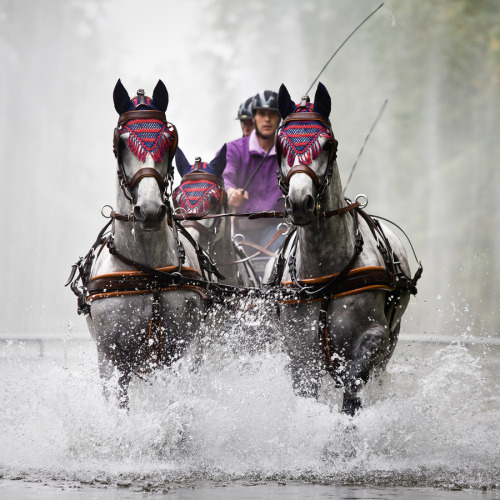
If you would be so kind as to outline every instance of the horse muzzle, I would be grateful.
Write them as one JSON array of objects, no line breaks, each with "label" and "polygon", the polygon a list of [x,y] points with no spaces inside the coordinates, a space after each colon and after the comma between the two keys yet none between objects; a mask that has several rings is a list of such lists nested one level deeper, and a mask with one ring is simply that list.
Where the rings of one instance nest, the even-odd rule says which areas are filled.
[{"label": "horse muzzle", "polygon": [[135,220],[140,223],[143,230],[146,231],[155,231],[159,230],[164,219],[167,213],[167,208],[165,204],[155,203],[150,203],[148,204],[136,204],[134,207],[133,212]]},{"label": "horse muzzle", "polygon": [[285,210],[290,217],[294,225],[303,226],[310,224],[313,220],[315,211],[315,201],[312,195],[308,194],[300,198],[289,194],[285,199]]}]

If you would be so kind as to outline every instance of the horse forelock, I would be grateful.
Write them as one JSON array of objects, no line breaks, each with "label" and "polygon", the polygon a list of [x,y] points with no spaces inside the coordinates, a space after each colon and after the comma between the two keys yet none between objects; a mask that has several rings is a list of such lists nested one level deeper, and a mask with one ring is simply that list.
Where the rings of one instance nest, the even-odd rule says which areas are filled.
[{"label": "horse forelock", "polygon": [[[283,127],[279,134],[279,145],[282,152],[283,156],[287,158],[287,164],[291,167],[295,164],[296,157],[301,165],[309,165],[320,155],[322,148],[319,139],[324,138],[331,139],[329,129],[319,121],[308,120],[302,121],[292,121]],[[297,106],[295,112],[299,113],[303,112],[307,113],[312,111],[312,106],[310,103],[304,108]]]},{"label": "horse forelock", "polygon": [[183,181],[175,190],[173,194],[174,204],[190,213],[201,213],[209,211],[210,202],[210,198],[213,197],[221,204],[223,193],[223,188],[215,182],[204,179]]},{"label": "horse forelock", "polygon": [[173,128],[169,127],[165,122],[157,119],[136,119],[127,121],[120,129],[121,134],[129,133],[127,144],[130,150],[140,161],[144,163],[149,152],[156,164],[162,160],[165,154],[169,149],[174,138]]}]

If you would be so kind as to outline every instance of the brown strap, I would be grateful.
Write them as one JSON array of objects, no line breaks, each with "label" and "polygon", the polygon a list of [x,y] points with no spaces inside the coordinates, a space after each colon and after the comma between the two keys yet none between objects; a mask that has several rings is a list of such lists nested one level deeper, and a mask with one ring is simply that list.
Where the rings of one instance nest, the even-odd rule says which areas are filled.
[{"label": "brown strap", "polygon": [[266,248],[259,245],[255,243],[247,241],[243,241],[238,243],[238,245],[243,246],[247,246],[258,250],[259,251],[250,257],[251,258],[256,257],[259,253],[263,253],[271,257],[276,257],[277,255]]},{"label": "brown strap", "polygon": [[298,173],[304,173],[308,175],[312,179],[317,189],[321,185],[316,174],[313,169],[306,165],[299,164],[292,167],[288,173],[286,180],[286,185],[289,185],[292,176]]},{"label": "brown strap", "polygon": [[141,179],[145,177],[151,177],[155,178],[162,192],[164,191],[166,186],[164,178],[161,175],[155,168],[147,167],[141,167],[135,174],[129,182],[129,187],[131,191]]},{"label": "brown strap", "polygon": [[342,208],[325,212],[319,212],[317,216],[321,219],[326,219],[335,216],[340,215],[353,210],[359,207],[360,203],[359,202],[355,202]]},{"label": "brown strap", "polygon": [[133,220],[133,216],[127,215],[125,215],[115,212],[113,209],[110,214],[110,217],[113,219],[128,222]]},{"label": "brown strap", "polygon": [[[243,259],[238,260],[233,263],[238,263],[246,261],[251,259],[257,256],[261,253],[265,253],[271,257],[276,257],[278,255],[268,250],[268,247],[281,235],[286,233],[289,229],[279,229],[273,236],[263,247],[259,245],[251,242],[243,241],[238,243],[237,245],[245,245],[256,249],[259,251],[252,255]],[[222,264],[227,266],[227,263]]]},{"label": "brown strap", "polygon": [[[93,277],[90,281],[95,281],[104,278],[109,278],[113,280],[119,280],[136,277],[138,278],[143,277],[151,277],[153,273],[149,272],[137,271],[123,271],[113,272]],[[193,278],[197,279],[201,277],[200,273],[196,270],[192,268],[182,266],[182,275],[189,278]],[[174,265],[170,266],[164,267],[153,269],[162,273],[172,273],[178,270],[178,266]]]},{"label": "brown strap", "polygon": [[121,114],[118,120],[118,127],[122,125],[126,122],[131,120],[140,119],[156,119],[167,123],[166,116],[164,112],[155,110],[131,110],[133,111],[128,111]]},{"label": "brown strap", "polygon": [[[347,273],[346,280],[353,280],[349,282],[356,283],[355,289],[361,285],[365,285],[383,282],[394,283],[394,275],[388,272],[384,267],[376,266],[368,266],[370,267],[357,268],[352,270]],[[316,285],[325,283],[337,277],[341,273],[337,273],[329,275],[314,278],[300,279],[297,281],[301,286]],[[294,281],[286,281],[282,282],[282,286],[289,287],[294,287]]]}]

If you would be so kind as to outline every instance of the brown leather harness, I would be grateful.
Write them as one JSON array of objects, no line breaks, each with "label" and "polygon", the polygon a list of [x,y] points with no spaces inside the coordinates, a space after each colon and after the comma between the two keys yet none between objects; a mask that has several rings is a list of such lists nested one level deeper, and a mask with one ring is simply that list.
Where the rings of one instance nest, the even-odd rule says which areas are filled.
[{"label": "brown leather harness", "polygon": [[[327,323],[327,311],[331,300],[367,291],[380,290],[387,293],[386,310],[390,318],[389,324],[392,330],[397,305],[403,293],[417,294],[416,284],[422,273],[421,263],[413,279],[408,277],[401,268],[398,258],[394,252],[377,219],[365,213],[360,207],[360,203],[346,200],[346,207],[320,213],[318,201],[331,180],[337,148],[329,120],[316,113],[307,112],[290,114],[282,126],[293,120],[318,120],[328,128],[331,139],[326,146],[330,148],[327,169],[322,182],[308,165],[294,165],[285,178],[279,165],[277,174],[279,187],[286,196],[290,180],[296,173],[304,173],[311,178],[316,188],[316,216],[321,220],[351,212],[356,237],[353,254],[346,266],[339,273],[307,279],[297,279],[295,255],[297,245],[296,228],[289,232],[276,260],[273,274],[264,290],[223,285],[212,280],[211,275],[223,278],[207,254],[183,227],[180,221],[190,224],[202,231],[207,229],[195,221],[200,219],[245,216],[250,219],[265,218],[282,218],[287,214],[280,212],[269,212],[242,214],[172,214],[168,191],[173,179],[172,160],[177,144],[177,133],[172,124],[174,139],[170,145],[168,173],[164,179],[155,168],[142,167],[129,181],[126,176],[121,157],[119,127],[128,120],[139,118],[155,118],[167,123],[164,113],[152,110],[134,110],[121,114],[114,135],[114,149],[118,165],[117,171],[121,187],[128,200],[134,205],[135,200],[133,189],[143,177],[154,177],[164,195],[168,211],[167,220],[173,231],[177,242],[179,265],[156,269],[146,266],[123,255],[116,249],[112,234],[105,236],[106,232],[115,220],[130,222],[134,221],[133,215],[124,215],[111,211],[110,220],[101,231],[89,252],[74,265],[67,283],[78,297],[78,313],[90,314],[90,302],[104,298],[149,293],[153,295],[152,315],[149,328],[151,343],[150,360],[160,363],[162,354],[162,332],[159,308],[160,293],[180,289],[196,291],[205,299],[213,300],[219,297],[253,294],[276,299],[278,311],[281,304],[296,304],[321,301],[318,328],[318,335],[323,345],[327,367],[332,376],[337,377],[339,368],[334,361],[330,351]],[[358,225],[359,215],[364,219],[377,242],[377,246],[384,259],[385,267],[354,268],[354,264],[363,248],[363,240]],[[111,273],[90,278],[94,257],[106,247],[117,259],[136,270]],[[183,266],[184,251],[177,234],[178,228],[196,250],[202,274],[191,268]],[[291,281],[282,281],[284,270],[288,264]],[[276,151],[281,165],[281,151],[276,140]]]},{"label": "brown leather harness", "polygon": [[[280,304],[300,304],[321,301],[318,323],[318,337],[322,344],[325,357],[325,365],[332,376],[340,383],[339,376],[340,367],[330,350],[327,313],[330,302],[341,297],[371,291],[378,290],[386,292],[386,314],[389,319],[390,332],[396,326],[394,322],[397,308],[403,293],[417,294],[416,284],[422,273],[421,263],[413,279],[406,275],[379,222],[361,209],[359,202],[352,203],[346,199],[346,206],[339,209],[326,212],[319,212],[319,201],[326,188],[330,183],[338,144],[334,137],[329,120],[317,113],[304,111],[290,114],[280,128],[293,121],[319,121],[328,128],[331,139],[328,144],[330,150],[326,172],[322,182],[308,165],[294,165],[285,177],[281,169],[281,154],[277,131],[275,143],[279,162],[277,175],[279,187],[285,196],[288,192],[290,180],[296,173],[304,173],[311,178],[316,189],[315,212],[320,220],[350,212],[353,220],[355,239],[353,253],[349,261],[341,271],[334,274],[307,279],[297,279],[296,252],[298,239],[294,231],[289,234],[276,261],[273,273],[268,283],[268,287],[280,289],[282,295],[277,302],[278,316],[280,312]],[[364,242],[359,227],[358,219],[361,215],[377,242],[377,247],[385,262],[385,267],[375,266],[354,268],[355,263],[362,251]],[[287,264],[290,273],[291,281],[281,281]],[[304,97],[301,106],[305,106],[308,101]],[[291,243],[289,255],[285,256]]]}]

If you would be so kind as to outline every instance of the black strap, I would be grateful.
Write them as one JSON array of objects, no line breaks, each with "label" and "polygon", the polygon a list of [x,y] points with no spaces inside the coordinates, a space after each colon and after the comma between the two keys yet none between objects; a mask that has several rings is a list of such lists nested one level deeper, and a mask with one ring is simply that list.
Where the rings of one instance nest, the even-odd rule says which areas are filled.
[{"label": "black strap", "polygon": [[174,220],[175,224],[183,235],[188,240],[195,250],[198,260],[201,269],[205,270],[209,275],[215,275],[219,279],[226,280],[225,276],[219,271],[215,263],[211,260],[209,256],[192,236],[186,229],[178,220]]}]

